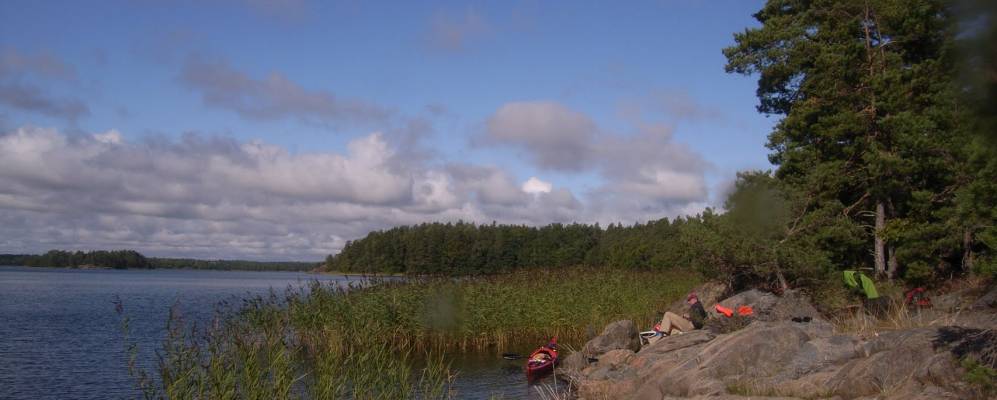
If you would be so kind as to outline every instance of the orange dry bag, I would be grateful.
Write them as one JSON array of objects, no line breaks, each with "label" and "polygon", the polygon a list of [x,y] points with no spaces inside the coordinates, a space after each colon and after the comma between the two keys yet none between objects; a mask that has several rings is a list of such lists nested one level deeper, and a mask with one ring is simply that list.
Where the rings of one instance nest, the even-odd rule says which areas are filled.
[{"label": "orange dry bag", "polygon": [[744,306],[740,306],[738,309],[738,315],[742,316],[746,316],[753,315],[753,308],[749,306],[745,305]]},{"label": "orange dry bag", "polygon": [[715,308],[717,312],[721,313],[727,317],[731,317],[733,314],[733,310],[730,309],[722,306],[718,303],[715,307]]}]

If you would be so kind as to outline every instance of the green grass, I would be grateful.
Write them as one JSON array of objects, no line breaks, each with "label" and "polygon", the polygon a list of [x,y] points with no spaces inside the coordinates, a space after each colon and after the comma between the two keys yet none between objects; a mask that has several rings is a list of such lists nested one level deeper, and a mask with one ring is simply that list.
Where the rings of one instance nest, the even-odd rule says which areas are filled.
[{"label": "green grass", "polygon": [[962,359],[961,364],[965,371],[962,379],[971,385],[975,395],[979,398],[990,398],[997,393],[997,370],[986,365],[971,357],[966,357]]},{"label": "green grass", "polygon": [[[212,325],[203,329],[187,325],[178,315],[171,315],[169,333],[160,352],[160,362],[156,372],[132,370],[147,398],[190,399],[228,399],[355,398],[359,399],[450,398],[456,394],[450,389],[455,376],[446,354],[470,351],[502,351],[521,343],[542,343],[556,334],[561,344],[580,348],[592,332],[598,333],[606,323],[621,319],[633,319],[640,327],[651,326],[657,314],[700,281],[692,274],[575,268],[544,271],[526,271],[480,278],[423,278],[404,280],[377,280],[368,285],[340,288],[313,283],[312,287],[253,299],[221,311]],[[127,339],[127,317],[123,325]]]},{"label": "green grass", "polygon": [[651,326],[658,312],[683,295],[699,281],[698,277],[688,274],[574,268],[548,271],[527,271],[481,278],[450,279],[446,278],[409,280],[404,282],[383,282],[366,290],[335,290],[315,288],[301,300],[292,302],[290,312],[294,325],[306,330],[323,330],[346,334],[359,331],[376,332],[404,341],[418,349],[477,350],[488,348],[502,349],[517,343],[528,342],[541,343],[553,335],[558,335],[562,343],[580,346],[592,329],[599,330],[608,323],[620,319],[633,319],[640,326]]}]

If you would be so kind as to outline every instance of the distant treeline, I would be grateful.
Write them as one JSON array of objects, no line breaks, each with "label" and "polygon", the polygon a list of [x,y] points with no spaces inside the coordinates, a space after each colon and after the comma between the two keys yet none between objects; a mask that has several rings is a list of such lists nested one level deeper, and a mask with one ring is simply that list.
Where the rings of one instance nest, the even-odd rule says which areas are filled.
[{"label": "distant treeline", "polygon": [[113,268],[117,269],[140,268],[149,268],[149,262],[146,257],[134,250],[92,251],[73,251],[51,250],[41,255],[5,255],[8,257],[0,257],[0,263],[7,265],[21,265],[35,267],[68,267],[72,268],[87,267]]},{"label": "distant treeline", "polygon": [[121,269],[198,269],[215,270],[300,271],[316,269],[321,263],[297,262],[268,262],[237,260],[208,260],[165,258],[149,258],[134,250],[92,251],[73,251],[51,250],[41,255],[0,254],[0,265],[19,265],[35,267],[59,267],[70,268],[91,267]]},{"label": "distant treeline", "polygon": [[414,226],[405,226],[369,233],[364,239],[347,243],[339,254],[327,257],[326,268],[330,271],[460,275],[504,272],[519,268],[539,268],[573,266],[603,266],[642,267],[674,265],[678,245],[673,240],[687,220],[677,218],[673,223],[663,219],[658,221],[626,227],[612,224],[604,229],[598,225],[574,224],[553,224],[541,227],[510,225],[478,225],[470,223],[426,223]]},{"label": "distant treeline", "polygon": [[312,270],[320,267],[322,263],[316,262],[270,262],[239,260],[209,260],[166,258],[149,258],[150,268],[175,269],[193,269],[216,270],[240,270],[263,271],[303,271]]},{"label": "distant treeline", "polygon": [[32,257],[32,255],[22,254],[0,254],[0,265],[7,266],[21,266],[26,265],[25,261],[28,257]]}]

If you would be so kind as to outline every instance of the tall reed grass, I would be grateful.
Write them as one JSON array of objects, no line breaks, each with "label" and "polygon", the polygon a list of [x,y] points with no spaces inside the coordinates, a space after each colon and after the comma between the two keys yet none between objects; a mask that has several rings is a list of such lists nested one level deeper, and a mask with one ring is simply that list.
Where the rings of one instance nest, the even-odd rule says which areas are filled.
[{"label": "tall reed grass", "polygon": [[362,290],[316,287],[290,305],[289,310],[294,325],[305,330],[323,330],[327,336],[360,331],[392,337],[419,349],[471,350],[502,349],[521,343],[542,343],[556,334],[563,343],[578,345],[609,322],[621,319],[632,319],[640,326],[651,326],[659,311],[684,294],[701,280],[693,274],[611,270],[590,268],[567,269],[528,271],[478,278],[422,278],[381,283]]},{"label": "tall reed grass", "polygon": [[[367,399],[454,398],[453,383],[457,373],[451,367],[448,354],[469,351],[501,351],[523,343],[539,344],[556,335],[562,344],[580,347],[588,337],[607,323],[619,319],[632,319],[641,326],[651,326],[657,313],[700,281],[692,274],[576,268],[555,270],[529,271],[479,278],[418,278],[370,281],[345,287],[313,283],[307,288],[290,289],[281,296],[276,293],[221,306],[209,327],[186,323],[178,313],[171,313],[167,336],[159,353],[156,371],[144,371],[136,367],[134,345],[129,345],[131,369],[146,399],[321,399],[344,398]],[[128,342],[128,320],[125,316],[122,326]]]}]

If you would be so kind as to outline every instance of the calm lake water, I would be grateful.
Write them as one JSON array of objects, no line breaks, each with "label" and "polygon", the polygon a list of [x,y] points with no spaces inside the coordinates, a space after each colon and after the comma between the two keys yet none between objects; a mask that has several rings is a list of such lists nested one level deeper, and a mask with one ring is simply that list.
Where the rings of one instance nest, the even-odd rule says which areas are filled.
[{"label": "calm lake water", "polygon": [[[349,282],[347,277],[290,272],[211,271],[183,270],[79,270],[46,268],[0,267],[0,399],[99,399],[136,398],[138,394],[128,373],[119,317],[115,312],[114,299],[119,296],[131,321],[131,334],[138,343],[143,364],[153,365],[155,353],[165,335],[165,323],[171,306],[177,303],[187,320],[208,321],[217,302],[268,293],[271,289],[281,291],[289,286],[300,287],[316,279],[330,284]],[[456,387],[459,398],[486,399],[493,397],[512,398],[538,398],[536,387],[527,385],[520,361],[507,361],[493,355],[457,354],[452,363],[459,373]]]}]

